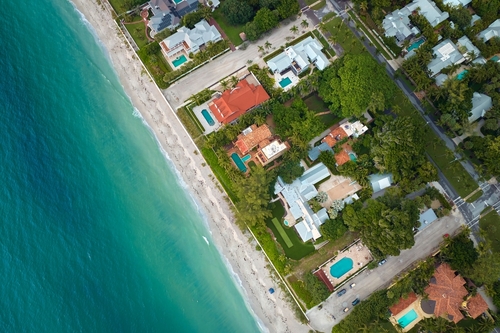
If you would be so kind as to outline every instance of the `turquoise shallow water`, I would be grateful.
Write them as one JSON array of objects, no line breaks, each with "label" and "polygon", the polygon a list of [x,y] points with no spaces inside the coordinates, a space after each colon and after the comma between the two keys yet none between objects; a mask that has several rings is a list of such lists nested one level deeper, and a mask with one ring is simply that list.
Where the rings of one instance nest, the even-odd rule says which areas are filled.
[{"label": "turquoise shallow water", "polygon": [[1,332],[107,332],[257,332],[258,328],[241,295],[216,249],[204,241],[203,236],[211,240],[202,218],[192,200],[181,188],[172,169],[161,154],[153,137],[134,112],[103,51],[70,3],[64,0],[24,1],[22,6],[13,1],[2,1],[6,21],[0,27],[2,46],[0,50],[0,115],[0,213],[1,219],[0,322]]}]

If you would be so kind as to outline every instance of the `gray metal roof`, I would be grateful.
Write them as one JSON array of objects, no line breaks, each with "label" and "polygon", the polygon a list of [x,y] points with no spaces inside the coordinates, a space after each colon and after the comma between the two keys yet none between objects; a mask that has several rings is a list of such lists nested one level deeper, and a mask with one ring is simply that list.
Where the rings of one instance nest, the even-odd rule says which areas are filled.
[{"label": "gray metal roof", "polygon": [[474,59],[478,57],[480,54],[480,50],[475,46],[473,44],[468,37],[464,35],[465,36],[463,36],[457,40],[457,46],[462,46],[466,48],[467,49],[467,53],[469,54],[473,51],[475,55]]},{"label": "gray metal roof", "polygon": [[494,37],[500,37],[500,19],[498,19],[494,21],[494,22],[490,24],[488,28],[487,28],[481,32],[477,35],[485,41],[487,41]]},{"label": "gray metal roof", "polygon": [[492,107],[492,98],[487,95],[481,93],[475,92],[474,92],[472,100],[472,109],[468,120],[472,123],[473,122],[478,119],[482,117],[484,117],[485,113]]},{"label": "gray metal roof", "polygon": [[472,0],[443,0],[443,4],[446,5],[456,6],[460,6],[460,5],[465,7],[466,6],[472,2]]},{"label": "gray metal roof", "polygon": [[419,219],[420,225],[418,229],[418,230],[422,230],[433,222],[438,219],[438,218],[434,212],[433,209],[429,209],[421,214],[420,213]]},{"label": "gray metal roof", "polygon": [[371,184],[373,191],[373,193],[379,192],[379,191],[391,186],[391,185],[393,181],[393,177],[391,173],[386,173],[388,174],[373,174],[369,176],[368,177],[369,180]]},{"label": "gray metal roof", "polygon": [[434,47],[433,51],[435,58],[428,64],[428,68],[431,72],[431,76],[433,76],[440,72],[444,68],[454,64],[459,64],[465,61],[465,59],[456,46],[450,39],[446,39]]},{"label": "gray metal roof", "polygon": [[308,153],[308,156],[311,161],[315,161],[319,156],[321,152],[328,151],[330,151],[333,155],[334,151],[325,141],[318,146],[311,148]]}]

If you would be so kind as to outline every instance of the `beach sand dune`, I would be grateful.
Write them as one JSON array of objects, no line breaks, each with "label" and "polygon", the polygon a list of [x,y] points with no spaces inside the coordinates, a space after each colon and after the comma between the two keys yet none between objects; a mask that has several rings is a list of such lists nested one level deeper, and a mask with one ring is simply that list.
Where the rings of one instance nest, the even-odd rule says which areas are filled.
[{"label": "beach sand dune", "polygon": [[108,4],[103,1],[83,0],[72,0],[78,9],[92,25],[101,41],[108,51],[116,71],[125,90],[149,127],[153,131],[161,146],[173,163],[177,171],[185,182],[189,191],[193,194],[207,216],[212,236],[218,249],[222,253],[241,280],[247,300],[253,310],[265,326],[264,331],[277,332],[307,332],[309,327],[300,323],[294,316],[285,298],[284,292],[280,291],[272,295],[267,290],[272,287],[276,288],[276,283],[270,275],[266,267],[268,263],[261,252],[255,251],[255,241],[249,242],[249,235],[243,234],[233,222],[233,215],[222,194],[214,184],[214,177],[209,167],[202,165],[204,161],[191,139],[182,126],[164,97],[146,73],[137,57],[112,19]]}]

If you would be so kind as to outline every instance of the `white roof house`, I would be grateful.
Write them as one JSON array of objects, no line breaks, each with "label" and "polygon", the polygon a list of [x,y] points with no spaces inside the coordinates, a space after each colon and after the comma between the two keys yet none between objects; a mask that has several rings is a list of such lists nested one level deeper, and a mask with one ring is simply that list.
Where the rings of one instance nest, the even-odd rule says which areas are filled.
[{"label": "white roof house", "polygon": [[376,193],[388,187],[390,187],[393,181],[393,177],[391,173],[386,173],[388,174],[373,174],[369,176],[368,177],[369,180],[373,190],[373,193]]},{"label": "white roof house", "polygon": [[433,48],[434,58],[428,65],[428,68],[431,72],[431,76],[433,76],[440,72],[445,67],[455,64],[459,64],[465,61],[465,59],[456,46],[450,39],[446,39],[437,45]]},{"label": "white roof house", "polygon": [[310,36],[295,45],[287,47],[283,52],[268,61],[267,64],[274,73],[281,73],[290,68],[297,76],[306,69],[307,69],[311,63],[314,63],[317,68],[321,70],[328,66],[329,61],[322,51],[323,45],[317,40]]},{"label": "white roof house", "polygon": [[479,15],[475,14],[473,14],[471,20],[470,24],[471,26],[475,24],[474,23],[480,20],[482,18]]},{"label": "white roof house", "polygon": [[341,124],[342,129],[346,132],[347,136],[351,137],[352,136],[356,138],[368,131],[368,127],[364,125],[359,121],[353,122],[355,123],[351,123],[348,121],[345,122]]},{"label": "white roof house", "polygon": [[[465,56],[468,60],[472,60],[476,58],[480,55],[480,50],[472,43],[468,37],[464,35],[465,36],[463,36],[457,40],[457,45],[460,51],[462,51],[460,49],[461,47],[465,48],[466,52]],[[469,56],[473,53],[474,53],[474,57]]]},{"label": "white roof house", "polygon": [[281,194],[285,200],[291,214],[295,220],[302,219],[302,221],[294,225],[296,230],[299,234],[303,241],[307,241],[311,239],[316,239],[322,236],[319,231],[320,225],[324,223],[328,218],[326,209],[322,209],[316,213],[312,211],[307,202],[319,194],[314,185],[330,176],[330,173],[327,168],[323,163],[319,163],[304,172],[302,176],[296,179],[290,184],[285,183],[279,175],[275,187],[274,194]]},{"label": "white roof house", "polygon": [[448,18],[449,14],[446,12],[442,12],[435,4],[435,3],[429,0],[415,0],[406,6],[387,15],[384,19],[382,24],[385,31],[385,35],[388,37],[395,37],[398,43],[400,43],[413,35],[420,33],[419,29],[411,25],[409,17],[413,11],[418,10],[420,14],[424,16],[429,22],[434,27]]},{"label": "white roof house", "polygon": [[188,53],[197,53],[200,49],[200,47],[209,43],[210,41],[214,43],[221,40],[222,36],[215,26],[210,25],[204,19],[194,25],[196,26],[192,29],[185,27],[179,28],[176,33],[163,40],[161,43],[162,49],[166,52],[168,57],[173,56],[181,50],[184,50]]},{"label": "white roof house", "polygon": [[472,103],[472,107],[471,114],[468,119],[470,123],[471,123],[482,117],[484,117],[485,113],[492,107],[492,98],[487,95],[481,93],[475,92],[473,94]]},{"label": "white roof house", "polygon": [[456,6],[460,6],[460,5],[465,7],[471,3],[473,1],[471,0],[443,0],[443,4],[445,5]]},{"label": "white roof house", "polygon": [[500,37],[500,19],[498,19],[494,21],[494,22],[490,24],[488,28],[487,28],[481,32],[480,32],[478,36],[486,42],[487,41],[494,37]]}]

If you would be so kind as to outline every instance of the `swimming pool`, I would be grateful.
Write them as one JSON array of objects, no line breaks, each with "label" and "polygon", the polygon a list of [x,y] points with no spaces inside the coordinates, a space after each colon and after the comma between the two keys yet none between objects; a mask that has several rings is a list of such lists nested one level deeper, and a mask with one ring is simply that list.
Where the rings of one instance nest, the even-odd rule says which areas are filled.
[{"label": "swimming pool", "polygon": [[407,49],[408,52],[412,50],[417,49],[425,40],[426,39],[421,39],[417,41],[410,45]]},{"label": "swimming pool", "polygon": [[403,316],[398,320],[399,325],[403,328],[407,327],[410,324],[415,320],[419,317],[418,316],[414,309],[412,309]]},{"label": "swimming pool", "polygon": [[350,153],[348,154],[351,161],[356,162],[357,160],[357,158],[355,154],[354,153]]},{"label": "swimming pool", "polygon": [[335,278],[340,278],[353,268],[353,260],[349,258],[345,257],[330,267],[330,274]]},{"label": "swimming pool", "polygon": [[291,79],[287,77],[283,79],[279,82],[279,83],[282,88],[284,88],[290,84],[292,83]]},{"label": "swimming pool", "polygon": [[498,55],[497,57],[496,55],[489,60],[496,62],[500,59]]},{"label": "swimming pool", "polygon": [[178,4],[182,2],[184,0],[173,0],[175,4]]},{"label": "swimming pool", "polygon": [[461,72],[456,76],[457,80],[462,80],[468,72],[468,70],[464,70]]},{"label": "swimming pool", "polygon": [[231,156],[232,159],[238,168],[241,172],[245,172],[247,171],[247,167],[245,166],[244,161],[243,159],[247,160],[250,158],[250,155],[247,155],[241,159],[237,153],[233,153]]},{"label": "swimming pool", "polygon": [[205,119],[207,121],[208,125],[212,126],[216,124],[215,123],[213,119],[209,113],[206,109],[203,109],[201,112],[201,113]]},{"label": "swimming pool", "polygon": [[172,61],[172,64],[175,66],[173,67],[178,67],[180,66],[187,61],[187,59],[185,55],[182,55],[176,59]]},{"label": "swimming pool", "polygon": [[242,162],[244,162],[248,161],[251,157],[251,156],[252,155],[249,154],[245,155],[245,156],[241,158]]}]

